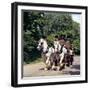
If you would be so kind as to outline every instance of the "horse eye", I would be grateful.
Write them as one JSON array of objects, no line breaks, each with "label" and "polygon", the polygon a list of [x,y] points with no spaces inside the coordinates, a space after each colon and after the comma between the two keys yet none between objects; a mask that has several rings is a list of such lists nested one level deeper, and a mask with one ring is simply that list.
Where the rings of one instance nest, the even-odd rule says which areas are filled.
[{"label": "horse eye", "polygon": [[42,41],[41,46],[43,43]]}]

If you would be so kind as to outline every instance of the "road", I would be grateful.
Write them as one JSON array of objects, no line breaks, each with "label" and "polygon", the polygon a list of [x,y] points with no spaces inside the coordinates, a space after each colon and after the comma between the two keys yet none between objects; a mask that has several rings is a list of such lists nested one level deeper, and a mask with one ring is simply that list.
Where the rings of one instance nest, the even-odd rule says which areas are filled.
[{"label": "road", "polygon": [[42,62],[40,62],[33,64],[25,64],[23,68],[23,77],[29,77],[42,76],[49,76],[62,75],[80,75],[80,56],[74,56],[74,61],[72,67],[64,67],[66,68],[61,71],[60,71],[56,70],[58,71],[50,70],[46,71],[43,69],[45,66],[46,65]]}]

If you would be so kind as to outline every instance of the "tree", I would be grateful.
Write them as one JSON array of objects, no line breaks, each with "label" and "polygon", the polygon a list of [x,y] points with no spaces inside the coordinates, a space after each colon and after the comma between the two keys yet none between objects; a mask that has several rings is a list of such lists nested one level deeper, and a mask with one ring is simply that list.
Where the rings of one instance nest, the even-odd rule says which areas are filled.
[{"label": "tree", "polygon": [[44,14],[43,12],[35,12],[31,11],[29,12],[23,12],[23,18],[24,16],[23,24],[23,28],[24,32],[23,30],[24,36],[23,34],[24,40],[24,60],[26,61],[31,60],[32,61],[36,58],[34,58],[36,54],[36,57],[41,56],[36,53],[38,52],[39,53],[36,48],[37,46],[37,42],[44,33],[43,30],[44,32],[43,28],[45,24],[45,23],[44,19],[45,21]]},{"label": "tree", "polygon": [[23,55],[24,53],[24,61],[26,62],[30,62],[36,60],[40,57],[40,52],[36,49],[38,42],[38,41],[44,34],[47,38],[48,44],[53,43],[54,39],[55,34],[56,35],[61,36],[59,35],[64,35],[66,38],[70,40],[70,41],[73,45],[75,49],[75,53],[78,54],[80,54],[80,27],[79,23],[76,23],[76,22],[72,20],[72,17],[70,13],[57,13],[57,12],[55,13],[51,12],[35,11],[26,11],[24,12],[23,13],[23,34],[24,42],[23,47],[24,51]]}]

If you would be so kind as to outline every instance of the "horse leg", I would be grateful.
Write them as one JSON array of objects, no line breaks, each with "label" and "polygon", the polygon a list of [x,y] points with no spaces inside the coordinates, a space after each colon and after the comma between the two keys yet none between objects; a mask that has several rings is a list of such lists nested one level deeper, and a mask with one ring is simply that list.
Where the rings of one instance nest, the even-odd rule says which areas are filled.
[{"label": "horse leg", "polygon": [[45,63],[48,64],[49,62],[49,58],[48,56]]},{"label": "horse leg", "polygon": [[60,53],[60,58],[58,70],[62,70],[63,69],[65,65],[64,60],[64,53],[62,53],[61,55]]},{"label": "horse leg", "polygon": [[55,68],[55,62],[53,62],[52,69],[53,71]]},{"label": "horse leg", "polygon": [[48,63],[45,62],[45,70],[48,70],[49,66]]},{"label": "horse leg", "polygon": [[65,57],[65,66],[69,67],[70,65],[70,55],[68,53]]},{"label": "horse leg", "polygon": [[47,57],[45,64],[46,65],[45,70],[50,70],[52,66],[51,63],[50,57]]},{"label": "horse leg", "polygon": [[52,70],[56,70],[56,65],[55,67],[56,63],[54,59],[53,58],[52,64],[52,68],[51,66]]},{"label": "horse leg", "polygon": [[72,54],[70,57],[70,65],[72,66],[74,59]]},{"label": "horse leg", "polygon": [[64,53],[61,53],[60,56],[60,63],[59,61],[60,65],[63,61],[64,57]]},{"label": "horse leg", "polygon": [[45,64],[45,66],[44,70],[48,70],[47,65],[46,63],[47,59],[46,55],[43,53],[41,54]]},{"label": "horse leg", "polygon": [[59,71],[65,68],[65,63],[62,63],[57,66],[57,70]]},{"label": "horse leg", "polygon": [[72,67],[73,61],[74,58],[73,57],[73,50],[70,50],[70,64]]}]

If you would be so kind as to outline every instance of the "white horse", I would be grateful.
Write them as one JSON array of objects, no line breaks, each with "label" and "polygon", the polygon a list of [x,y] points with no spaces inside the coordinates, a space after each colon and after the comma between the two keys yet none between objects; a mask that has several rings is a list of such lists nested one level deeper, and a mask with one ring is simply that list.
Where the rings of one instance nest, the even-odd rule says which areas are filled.
[{"label": "white horse", "polygon": [[[47,41],[45,39],[41,38],[39,41],[37,48],[38,50],[42,50],[42,53],[45,58],[46,56],[45,61],[46,66],[50,66],[50,59],[49,59],[51,54],[54,53],[54,48],[52,47],[48,47]],[[47,70],[47,67],[44,69]]]}]

